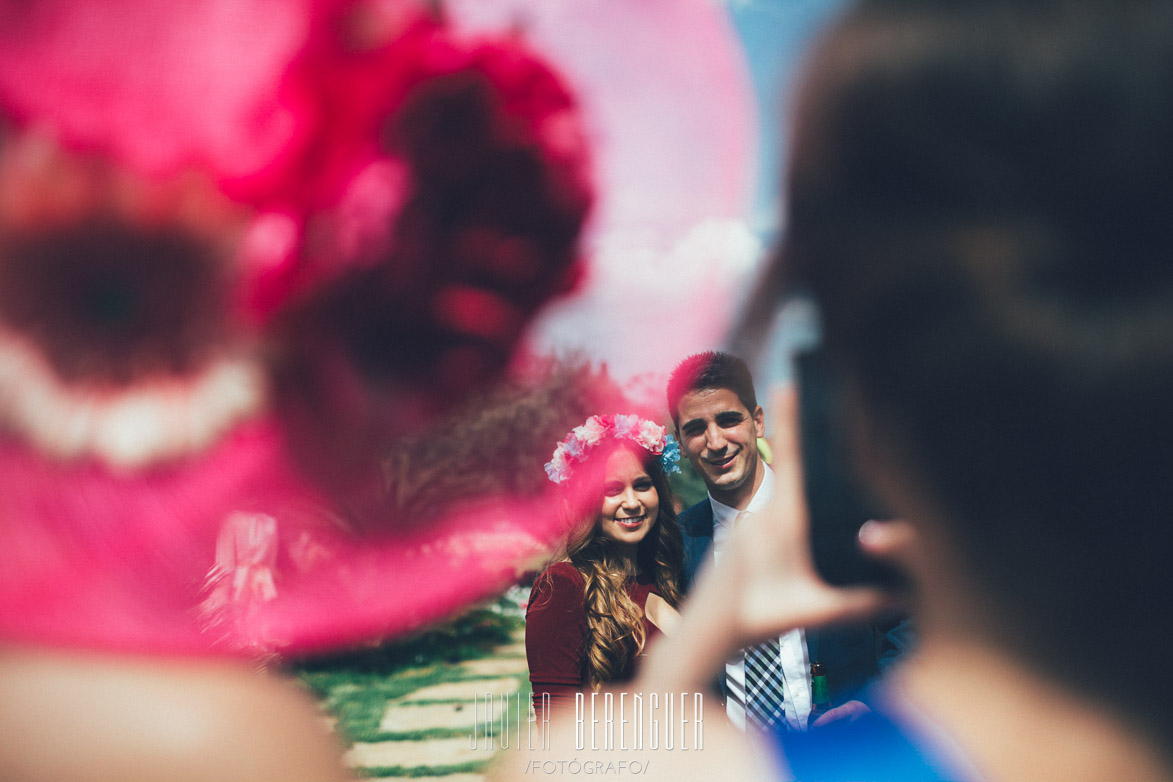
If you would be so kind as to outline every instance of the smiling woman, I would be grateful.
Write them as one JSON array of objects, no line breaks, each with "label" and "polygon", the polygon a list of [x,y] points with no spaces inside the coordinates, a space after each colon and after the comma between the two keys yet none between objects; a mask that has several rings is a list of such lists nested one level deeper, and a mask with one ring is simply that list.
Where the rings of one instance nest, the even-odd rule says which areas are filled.
[{"label": "smiling woman", "polygon": [[656,523],[660,505],[659,496],[653,481],[639,456],[625,447],[613,451],[607,458],[605,466],[604,493],[602,509],[600,516],[598,534],[616,544],[625,560],[635,562],[639,544],[643,541]]},{"label": "smiling woman", "polygon": [[540,724],[551,712],[573,704],[575,693],[630,678],[647,643],[670,624],[679,601],[682,564],[682,543],[665,471],[676,470],[677,445],[663,427],[633,415],[593,416],[561,442],[546,469],[551,479],[564,487],[567,516],[574,522],[564,547],[536,580],[527,609],[526,646],[535,707]]}]

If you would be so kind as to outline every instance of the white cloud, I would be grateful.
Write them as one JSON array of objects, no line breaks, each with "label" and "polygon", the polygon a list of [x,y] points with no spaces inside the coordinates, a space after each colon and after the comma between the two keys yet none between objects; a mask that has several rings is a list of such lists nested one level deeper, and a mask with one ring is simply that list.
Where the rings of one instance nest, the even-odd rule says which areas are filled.
[{"label": "white cloud", "polygon": [[551,307],[531,330],[531,346],[539,351],[580,352],[607,363],[616,379],[627,380],[638,374],[666,372],[688,353],[720,346],[764,252],[762,244],[742,221],[730,219],[705,219],[691,228],[681,239],[665,249],[658,246],[654,234],[632,232],[607,236],[599,242],[592,260],[590,276],[580,294]]}]

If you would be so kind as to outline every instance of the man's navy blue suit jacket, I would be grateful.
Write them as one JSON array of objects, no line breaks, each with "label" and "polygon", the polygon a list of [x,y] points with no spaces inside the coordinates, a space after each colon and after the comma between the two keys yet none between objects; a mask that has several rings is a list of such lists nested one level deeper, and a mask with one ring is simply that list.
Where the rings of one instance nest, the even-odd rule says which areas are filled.
[{"label": "man's navy blue suit jacket", "polygon": [[[906,622],[895,614],[876,622],[806,629],[806,636],[810,660],[821,662],[826,672],[833,703],[837,705],[850,697],[873,680],[906,649],[911,640],[911,632]],[[711,560],[714,522],[711,501],[707,498],[680,513],[678,519],[683,533],[684,547],[685,587],[686,593],[704,563]],[[724,679],[721,675],[720,680],[723,687]]]}]

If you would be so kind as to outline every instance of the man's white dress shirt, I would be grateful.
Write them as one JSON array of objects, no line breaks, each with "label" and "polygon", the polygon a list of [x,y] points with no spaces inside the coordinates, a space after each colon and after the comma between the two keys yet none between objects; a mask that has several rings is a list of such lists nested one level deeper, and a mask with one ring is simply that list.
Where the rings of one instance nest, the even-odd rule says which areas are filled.
[{"label": "man's white dress shirt", "polygon": [[[804,731],[810,714],[812,702],[809,659],[804,630],[798,627],[779,636],[781,661],[785,690],[784,695],[785,717],[789,728]],[[726,662],[727,715],[734,724],[745,729],[745,673],[744,650],[739,650]],[[719,563],[722,546],[732,531],[735,520],[741,512],[714,499],[710,493],[709,498],[712,507],[714,523],[712,546],[715,560]],[[767,468],[762,482],[744,511],[748,513],[765,513],[774,494],[775,480],[771,469]]]}]

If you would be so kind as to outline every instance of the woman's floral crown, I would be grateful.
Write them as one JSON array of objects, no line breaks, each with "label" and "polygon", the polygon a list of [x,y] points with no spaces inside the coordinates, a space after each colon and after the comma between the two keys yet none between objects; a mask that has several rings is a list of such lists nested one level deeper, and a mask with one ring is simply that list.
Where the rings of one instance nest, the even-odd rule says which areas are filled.
[{"label": "woman's floral crown", "polygon": [[680,473],[680,468],[677,463],[680,455],[680,448],[674,437],[667,434],[664,426],[638,416],[621,414],[617,415],[593,415],[584,424],[574,428],[556,448],[552,460],[545,465],[545,471],[552,482],[559,484],[569,479],[575,466],[586,460],[590,450],[606,438],[631,440],[659,458],[665,474]]}]

